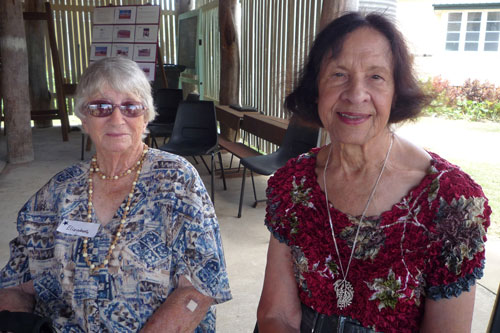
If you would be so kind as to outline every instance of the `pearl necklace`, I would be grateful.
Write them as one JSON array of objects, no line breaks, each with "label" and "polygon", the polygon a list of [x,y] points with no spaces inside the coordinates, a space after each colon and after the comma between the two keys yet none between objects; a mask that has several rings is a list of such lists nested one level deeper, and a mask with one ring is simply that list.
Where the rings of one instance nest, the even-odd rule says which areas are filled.
[{"label": "pearl necklace", "polygon": [[122,173],[119,175],[110,176],[103,173],[100,169],[97,161],[97,157],[95,156],[94,156],[91,161],[93,172],[96,172],[99,177],[104,180],[117,180],[121,178],[131,174],[134,171],[141,166],[142,160],[143,159],[141,159],[135,163],[132,167],[126,170]]},{"label": "pearl necklace", "polygon": [[[130,191],[127,197],[127,202],[120,220],[120,223],[113,238],[105,258],[101,264],[97,265],[91,262],[88,253],[88,237],[84,237],[83,242],[82,257],[83,255],[85,261],[90,268],[92,274],[101,269],[105,268],[108,264],[112,254],[121,235],[122,230],[126,222],[127,216],[130,210],[131,203],[137,182],[140,175],[145,157],[148,150],[148,146],[144,145],[143,151],[141,157],[134,166],[126,171],[127,174],[131,174],[132,170],[136,169],[135,177]],[[89,172],[89,177],[88,181],[89,185],[88,190],[88,210],[87,221],[92,224],[92,211],[93,203],[92,205],[93,191],[93,176],[94,172],[98,172],[96,157],[94,155]],[[107,178],[110,179],[114,178]]]},{"label": "pearl necklace", "polygon": [[326,181],[326,173],[332,150],[332,146],[331,146],[324,169],[323,178],[325,197],[327,213],[328,213],[329,222],[337,256],[342,275],[342,278],[334,282],[334,288],[337,298],[337,307],[342,310],[351,304],[354,296],[354,290],[351,283],[347,279],[350,266],[356,246],[358,235],[367,210],[374,196],[376,190],[386,166],[393,143],[394,139],[394,134],[392,134],[390,144],[387,152],[380,172],[370,194],[361,216],[354,239],[350,256],[345,273],[344,271],[335,236],[330,210],[328,196]]}]

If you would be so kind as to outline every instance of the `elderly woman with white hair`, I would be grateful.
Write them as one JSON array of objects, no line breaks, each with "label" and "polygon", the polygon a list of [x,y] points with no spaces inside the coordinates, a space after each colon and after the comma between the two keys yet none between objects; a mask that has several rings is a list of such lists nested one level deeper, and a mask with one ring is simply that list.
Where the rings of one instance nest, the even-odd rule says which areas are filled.
[{"label": "elderly woman with white hair", "polygon": [[96,153],[92,160],[74,165],[58,173],[27,202],[19,213],[17,224],[19,235],[10,243],[11,258],[0,274],[0,310],[12,311],[13,315],[28,311],[51,319],[55,330],[65,332],[127,332],[180,331],[215,332],[215,304],[231,299],[218,222],[209,196],[196,170],[182,157],[146,147],[142,140],[147,125],[155,116],[150,84],[136,63],[123,57],[104,59],[91,64],[78,84],[75,111],[95,145]]}]

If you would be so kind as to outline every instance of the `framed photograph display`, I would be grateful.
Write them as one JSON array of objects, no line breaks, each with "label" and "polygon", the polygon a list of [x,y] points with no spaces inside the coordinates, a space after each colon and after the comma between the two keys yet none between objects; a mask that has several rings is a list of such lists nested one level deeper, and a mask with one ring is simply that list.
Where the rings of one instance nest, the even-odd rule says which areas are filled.
[{"label": "framed photograph display", "polygon": [[135,35],[135,25],[115,25],[113,28],[113,42],[116,43],[133,43],[135,39],[134,37]]},{"label": "framed photograph display", "polygon": [[103,58],[111,56],[111,52],[112,44],[108,43],[104,44],[92,44],[91,48],[91,52],[90,59],[93,60],[99,60]]},{"label": "framed photograph display", "polygon": [[126,57],[131,60],[133,59],[134,45],[135,44],[113,44],[112,47],[112,56],[122,56]]},{"label": "framed photograph display", "polygon": [[134,53],[133,60],[135,61],[150,62],[154,62],[156,58],[156,44],[134,44]]},{"label": "framed photograph display", "polygon": [[121,7],[116,7],[114,19],[114,24],[135,24],[136,22],[136,14],[137,6],[119,6]]},{"label": "framed photograph display", "polygon": [[160,12],[160,6],[140,6],[138,7],[137,8],[137,15],[136,24],[159,24]]},{"label": "framed photograph display", "polygon": [[111,25],[94,25],[92,29],[92,38],[93,42],[97,43],[101,43],[112,42],[113,38],[113,26]]},{"label": "framed photograph display", "polygon": [[92,40],[90,62],[94,62],[106,57],[117,56],[122,56],[137,62],[140,67],[146,74],[149,80],[153,81],[154,79],[160,16],[160,6],[156,5],[128,5],[126,6],[111,6],[95,7],[93,13]]},{"label": "framed photograph display", "polygon": [[146,43],[155,43],[157,42],[158,32],[158,26],[156,25],[136,25],[135,36],[135,42]]},{"label": "framed photograph display", "polygon": [[93,16],[93,23],[94,25],[101,24],[114,24],[115,12],[116,7],[97,7],[94,9]]},{"label": "framed photograph display", "polygon": [[154,81],[155,73],[155,64],[153,63],[137,63],[141,69],[142,69],[149,81]]}]

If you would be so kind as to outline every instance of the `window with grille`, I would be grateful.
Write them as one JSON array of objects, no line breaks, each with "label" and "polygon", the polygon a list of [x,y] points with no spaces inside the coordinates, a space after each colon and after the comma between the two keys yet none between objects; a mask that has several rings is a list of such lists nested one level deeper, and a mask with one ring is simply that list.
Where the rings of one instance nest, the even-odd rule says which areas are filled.
[{"label": "window with grille", "polygon": [[479,44],[479,37],[481,24],[481,20],[482,12],[469,12],[467,15],[467,19],[465,39],[464,51],[477,51]]},{"label": "window with grille", "polygon": [[445,47],[445,51],[484,52],[499,52],[500,28],[500,11],[475,11],[453,12],[449,12],[447,18],[447,30]]},{"label": "window with grille", "polygon": [[462,13],[448,13],[448,26],[446,44],[446,50],[451,51],[459,51],[459,43],[461,27]]},{"label": "window with grille", "polygon": [[486,29],[485,37],[484,42],[484,51],[498,51],[499,40],[500,32],[500,11],[496,12],[489,12],[487,16]]}]

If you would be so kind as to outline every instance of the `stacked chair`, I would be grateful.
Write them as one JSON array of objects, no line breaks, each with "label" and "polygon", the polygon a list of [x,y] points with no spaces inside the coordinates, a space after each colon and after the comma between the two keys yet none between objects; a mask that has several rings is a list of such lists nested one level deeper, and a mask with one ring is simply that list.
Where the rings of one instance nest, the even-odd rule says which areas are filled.
[{"label": "stacked chair", "polygon": [[[221,168],[221,173],[225,191],[226,189],[226,183],[224,173],[222,166],[222,158],[218,146],[218,140],[215,108],[212,101],[183,101],[178,105],[177,113],[169,141],[164,145],[159,147],[159,149],[182,156],[200,156],[202,161],[211,175],[211,197],[214,202],[214,161],[215,155],[217,152]],[[211,164],[209,168],[202,156],[205,155],[211,155]]]},{"label": "stacked chair", "polygon": [[264,200],[258,200],[257,198],[253,173],[264,175],[271,175],[277,170],[286,164],[288,160],[308,151],[317,145],[318,135],[318,128],[300,125],[297,121],[291,121],[287,129],[281,146],[273,153],[267,155],[253,156],[241,159],[240,161],[243,166],[243,171],[241,189],[238,212],[238,218],[241,217],[245,186],[246,174],[247,169],[250,169],[255,202],[253,207],[256,207],[258,202]]},{"label": "stacked chair", "polygon": [[151,146],[154,148],[158,148],[157,138],[161,137],[164,138],[164,144],[168,137],[172,134],[173,129],[179,104],[183,98],[183,94],[182,89],[175,89],[163,88],[155,91],[153,98],[154,98],[154,103],[157,109],[158,115],[148,126],[151,139]]}]

